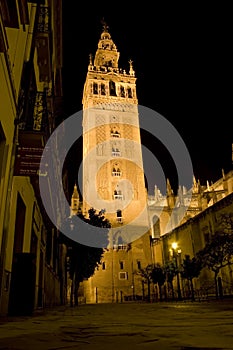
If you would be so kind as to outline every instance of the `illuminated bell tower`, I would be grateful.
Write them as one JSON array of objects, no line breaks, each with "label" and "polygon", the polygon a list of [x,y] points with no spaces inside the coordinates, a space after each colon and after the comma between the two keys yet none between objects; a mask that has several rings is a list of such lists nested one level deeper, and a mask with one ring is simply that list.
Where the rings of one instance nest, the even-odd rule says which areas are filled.
[{"label": "illuminated bell tower", "polygon": [[77,215],[79,213],[80,205],[79,195],[78,191],[77,186],[75,183],[73,193],[71,198],[70,215],[71,216]]},{"label": "illuminated bell tower", "polygon": [[[102,287],[102,302],[111,301],[107,291],[110,285],[114,286],[112,292],[112,302],[115,297],[115,289],[129,295],[134,287],[133,277],[133,266],[145,266],[150,262],[149,225],[147,206],[147,193],[145,185],[139,124],[138,103],[136,92],[136,79],[132,61],[129,61],[129,72],[118,67],[119,53],[105,23],[94,59],[90,54],[88,69],[83,94],[83,210],[84,216],[91,206],[99,211],[104,209],[104,216],[111,222],[110,249],[105,255],[106,268],[103,276],[100,269],[90,281],[90,290]],[[137,243],[134,249],[133,242]],[[122,263],[119,268],[119,259]],[[140,279],[140,290],[142,284]],[[143,240],[146,235],[145,243]]]},{"label": "illuminated bell tower", "polygon": [[[105,215],[110,221],[113,227],[126,226],[141,227],[148,228],[148,217],[146,208],[147,196],[144,179],[138,112],[138,103],[136,93],[136,80],[132,62],[129,60],[129,73],[118,67],[119,54],[106,25],[104,26],[93,62],[91,55],[83,95],[83,207],[86,212],[91,206],[98,210],[105,209]],[[128,227],[125,231],[127,240],[132,233]]]}]

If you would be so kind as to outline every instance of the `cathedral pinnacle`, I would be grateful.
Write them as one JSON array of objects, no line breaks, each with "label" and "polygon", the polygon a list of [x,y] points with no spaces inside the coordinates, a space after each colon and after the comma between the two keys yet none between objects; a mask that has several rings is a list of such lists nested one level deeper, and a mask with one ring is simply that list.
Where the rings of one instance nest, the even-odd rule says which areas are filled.
[{"label": "cathedral pinnacle", "polygon": [[167,193],[168,197],[169,195],[173,195],[173,191],[171,186],[170,183],[169,179],[167,177],[167,187],[166,185],[167,189]]}]

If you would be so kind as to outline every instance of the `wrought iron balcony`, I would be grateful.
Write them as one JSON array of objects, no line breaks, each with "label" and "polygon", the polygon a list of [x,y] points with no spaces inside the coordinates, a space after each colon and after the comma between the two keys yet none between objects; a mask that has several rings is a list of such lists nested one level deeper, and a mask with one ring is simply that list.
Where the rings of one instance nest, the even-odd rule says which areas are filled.
[{"label": "wrought iron balcony", "polygon": [[40,6],[39,13],[37,28],[36,42],[37,52],[37,60],[39,71],[39,80],[43,82],[50,82],[52,74],[51,69],[51,60],[52,52],[50,39],[51,29],[51,19],[50,8],[45,6]]}]

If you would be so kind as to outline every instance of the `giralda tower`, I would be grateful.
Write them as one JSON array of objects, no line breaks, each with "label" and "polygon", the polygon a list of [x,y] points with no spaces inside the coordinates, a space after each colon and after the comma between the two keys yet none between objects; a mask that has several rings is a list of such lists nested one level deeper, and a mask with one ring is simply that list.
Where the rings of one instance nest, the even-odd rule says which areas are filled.
[{"label": "giralda tower", "polygon": [[118,67],[119,53],[105,23],[103,29],[94,58],[90,55],[88,69],[83,94],[83,212],[86,213],[91,206],[99,211],[104,209],[104,215],[111,223],[112,227],[109,242],[109,249],[103,257],[102,268],[98,269],[93,277],[86,284],[86,298],[91,302],[97,297],[99,302],[114,301],[136,295],[142,295],[142,288],[139,280],[140,288],[136,285],[135,271],[151,262],[149,224],[147,209],[147,193],[145,185],[139,125],[138,104],[136,92],[136,79],[132,61],[129,61],[129,72]]}]

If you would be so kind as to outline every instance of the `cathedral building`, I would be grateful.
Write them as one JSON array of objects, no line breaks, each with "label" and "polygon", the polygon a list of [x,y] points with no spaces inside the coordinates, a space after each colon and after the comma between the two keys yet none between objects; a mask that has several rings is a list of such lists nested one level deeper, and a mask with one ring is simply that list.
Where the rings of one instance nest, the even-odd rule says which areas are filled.
[{"label": "cathedral building", "polygon": [[[173,190],[167,178],[166,194],[162,194],[155,184],[154,194],[148,194],[145,184],[141,146],[136,79],[133,62],[129,60],[129,71],[119,68],[118,63],[120,55],[106,25],[104,24],[95,56],[90,55],[87,75],[83,92],[83,170],[82,199],[75,184],[71,201],[70,216],[81,213],[86,216],[90,207],[103,212],[105,217],[110,221],[111,225],[108,242],[101,262],[92,277],[82,283],[80,301],[91,303],[121,302],[136,300],[144,300],[149,293],[148,288],[145,284],[146,279],[140,272],[150,264],[159,263],[163,265],[170,257],[171,247],[175,240],[178,245],[181,253],[179,257],[180,261],[187,253],[191,256],[205,244],[204,231],[208,225],[203,219],[219,210],[219,203],[228,202],[225,197],[231,196],[233,179],[232,172],[227,173],[222,172],[222,179],[213,184],[201,185],[199,180],[193,176],[193,182],[190,190],[182,186]],[[194,221],[198,231],[196,240],[191,237],[192,227]],[[200,288],[207,277],[204,273],[202,278],[196,285]],[[186,294],[184,284],[182,294]],[[151,286],[151,296],[155,286]],[[94,241],[89,243],[94,246]]]}]

